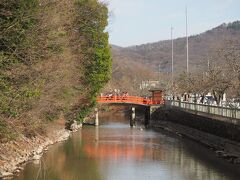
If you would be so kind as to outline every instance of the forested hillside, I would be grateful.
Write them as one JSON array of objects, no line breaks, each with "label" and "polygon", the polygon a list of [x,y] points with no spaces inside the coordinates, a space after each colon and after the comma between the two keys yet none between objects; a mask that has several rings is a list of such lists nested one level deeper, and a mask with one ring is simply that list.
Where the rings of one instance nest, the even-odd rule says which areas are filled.
[{"label": "forested hillside", "polygon": [[60,118],[65,119],[70,125],[73,120],[82,121],[94,106],[96,97],[100,90],[110,78],[111,66],[111,59],[108,42],[108,33],[104,31],[107,25],[108,11],[106,5],[95,0],[20,0],[1,0],[0,3],[0,141],[6,141],[18,138],[21,134],[27,137],[32,137],[38,134],[44,134],[49,123],[51,123]]},{"label": "forested hillside", "polygon": [[[151,43],[135,46],[128,47],[124,48],[113,45],[111,50],[113,55],[113,78],[111,84],[108,86],[112,87],[116,86],[116,81],[122,90],[125,88],[130,91],[132,90],[126,86],[122,86],[123,80],[128,82],[133,85],[136,84],[135,89],[139,88],[139,84],[142,80],[151,79],[154,73],[157,80],[157,74],[160,64],[160,72],[163,74],[171,73],[171,43],[170,39],[165,41],[160,41],[155,43]],[[221,58],[216,57],[219,50],[227,47],[230,41],[235,41],[240,39],[240,22],[238,21],[231,23],[227,24],[223,24],[213,29],[200,34],[189,37],[189,64],[190,72],[197,72],[206,71],[208,68],[208,62],[211,64],[217,63],[218,64],[224,63]],[[175,79],[177,79],[179,74],[186,70],[186,37],[174,39],[174,59]],[[138,80],[134,84],[134,80]],[[130,74],[130,76],[126,75]],[[141,67],[137,68],[134,67]]]}]

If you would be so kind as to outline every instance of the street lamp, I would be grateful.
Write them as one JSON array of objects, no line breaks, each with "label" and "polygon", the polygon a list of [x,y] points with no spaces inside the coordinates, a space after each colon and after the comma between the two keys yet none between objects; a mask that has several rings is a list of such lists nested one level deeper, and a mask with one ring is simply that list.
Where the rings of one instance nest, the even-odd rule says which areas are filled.
[{"label": "street lamp", "polygon": [[173,27],[171,27],[171,36],[172,50],[172,87],[173,89],[174,77],[174,65],[173,67],[174,61],[174,56],[173,55],[174,51],[173,47],[174,49],[173,40]]}]

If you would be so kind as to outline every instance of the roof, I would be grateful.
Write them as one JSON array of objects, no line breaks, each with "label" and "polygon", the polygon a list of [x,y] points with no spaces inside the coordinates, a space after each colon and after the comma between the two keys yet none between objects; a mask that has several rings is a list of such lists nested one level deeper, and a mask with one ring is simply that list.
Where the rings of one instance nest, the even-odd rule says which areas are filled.
[{"label": "roof", "polygon": [[148,90],[151,92],[159,91],[163,92],[163,90],[158,88],[154,88],[156,89],[152,89]]}]

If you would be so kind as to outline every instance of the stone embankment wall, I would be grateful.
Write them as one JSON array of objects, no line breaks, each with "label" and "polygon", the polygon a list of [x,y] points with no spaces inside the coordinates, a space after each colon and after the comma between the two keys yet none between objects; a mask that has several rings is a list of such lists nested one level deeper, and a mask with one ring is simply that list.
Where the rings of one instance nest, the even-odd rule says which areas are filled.
[{"label": "stone embankment wall", "polygon": [[48,146],[52,145],[59,142],[67,140],[71,134],[71,132],[75,132],[83,126],[74,121],[69,130],[65,129],[65,126],[54,123],[47,128],[46,134],[42,135],[39,134],[32,138],[28,138],[24,136],[20,136],[19,138],[14,141],[10,141],[5,143],[0,143],[0,179],[11,178],[15,175],[18,175],[23,168],[25,164],[31,161],[35,161],[35,163],[39,163],[39,161],[43,154],[48,148]]}]

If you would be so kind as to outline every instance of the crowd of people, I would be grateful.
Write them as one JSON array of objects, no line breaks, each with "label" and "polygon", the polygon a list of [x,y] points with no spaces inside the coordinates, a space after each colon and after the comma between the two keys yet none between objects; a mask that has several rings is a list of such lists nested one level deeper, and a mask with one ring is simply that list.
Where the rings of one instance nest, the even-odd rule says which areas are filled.
[{"label": "crowd of people", "polygon": [[117,97],[128,97],[129,95],[130,94],[126,91],[121,92],[119,89],[114,89],[114,91],[109,92],[105,94],[101,94],[101,96],[105,96],[109,98],[114,97],[114,96]]}]

